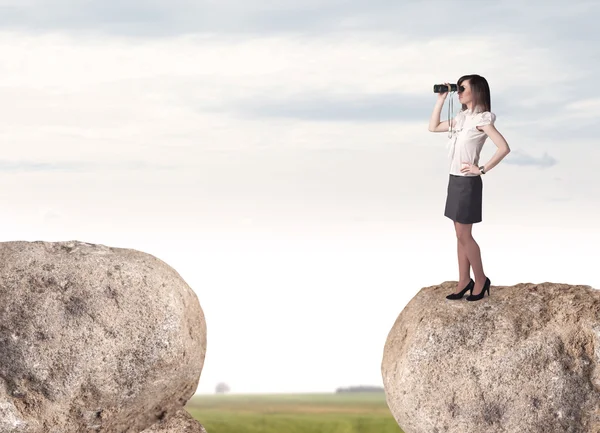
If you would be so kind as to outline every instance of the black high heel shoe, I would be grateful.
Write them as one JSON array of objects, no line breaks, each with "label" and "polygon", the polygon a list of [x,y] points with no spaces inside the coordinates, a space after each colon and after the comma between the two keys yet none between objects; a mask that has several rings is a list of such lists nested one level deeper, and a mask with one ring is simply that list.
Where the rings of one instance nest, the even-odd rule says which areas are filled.
[{"label": "black high heel shoe", "polygon": [[470,281],[468,284],[461,292],[457,293],[453,293],[449,295],[446,296],[446,298],[452,300],[461,299],[467,291],[471,290],[471,294],[475,283],[474,283],[473,279],[470,279]]},{"label": "black high heel shoe", "polygon": [[470,294],[467,298],[466,297],[467,301],[475,301],[479,300],[483,298],[486,291],[487,289],[488,294],[488,298],[490,295],[490,291],[489,293],[491,283],[490,279],[486,277],[486,282],[485,280],[484,286],[481,292],[477,295],[473,295],[471,290],[471,296]]}]

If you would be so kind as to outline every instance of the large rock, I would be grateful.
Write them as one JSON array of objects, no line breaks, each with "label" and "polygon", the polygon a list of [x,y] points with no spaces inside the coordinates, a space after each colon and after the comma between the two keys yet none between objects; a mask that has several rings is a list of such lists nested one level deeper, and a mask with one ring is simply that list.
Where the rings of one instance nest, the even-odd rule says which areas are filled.
[{"label": "large rock", "polygon": [[144,433],[207,433],[203,426],[188,413],[183,408],[174,415],[155,424],[151,428],[144,430]]},{"label": "large rock", "polygon": [[588,286],[549,283],[491,287],[491,296],[475,302],[446,300],[445,296],[453,291],[456,282],[446,282],[441,285],[423,288],[406,306],[397,319],[387,338],[381,367],[389,409],[405,433],[481,433],[507,432],[540,433],[600,433],[600,292]]},{"label": "large rock", "polygon": [[151,255],[129,249],[113,248],[73,241],[69,242],[0,242],[0,433],[72,433],[93,432],[112,433],[139,432],[177,413],[195,392],[203,365],[206,348],[206,323],[197,296],[174,269]]}]

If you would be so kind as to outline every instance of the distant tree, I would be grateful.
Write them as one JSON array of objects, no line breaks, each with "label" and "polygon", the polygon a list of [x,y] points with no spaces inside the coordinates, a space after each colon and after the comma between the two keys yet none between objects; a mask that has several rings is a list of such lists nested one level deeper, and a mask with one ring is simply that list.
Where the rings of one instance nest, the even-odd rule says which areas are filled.
[{"label": "distant tree", "polygon": [[230,391],[230,387],[225,383],[222,382],[217,384],[215,392],[218,394],[224,394]]},{"label": "distant tree", "polygon": [[384,392],[384,388],[383,387],[373,386],[353,386],[355,387],[341,388],[337,388],[336,393],[346,393],[371,392],[375,392],[379,393]]}]

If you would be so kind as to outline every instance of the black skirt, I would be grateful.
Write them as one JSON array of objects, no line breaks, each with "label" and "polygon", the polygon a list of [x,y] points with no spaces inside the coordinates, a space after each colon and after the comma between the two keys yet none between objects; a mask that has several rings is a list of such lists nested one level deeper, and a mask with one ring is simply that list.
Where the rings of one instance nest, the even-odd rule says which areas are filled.
[{"label": "black skirt", "polygon": [[444,215],[454,221],[465,224],[477,223],[482,221],[482,196],[483,184],[481,175],[471,176],[461,176],[450,174],[447,192],[445,211]]}]

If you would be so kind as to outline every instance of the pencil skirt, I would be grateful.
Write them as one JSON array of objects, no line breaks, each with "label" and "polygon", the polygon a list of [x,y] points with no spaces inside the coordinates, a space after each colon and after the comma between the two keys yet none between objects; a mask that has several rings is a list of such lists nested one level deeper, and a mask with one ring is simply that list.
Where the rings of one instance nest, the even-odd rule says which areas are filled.
[{"label": "pencil skirt", "polygon": [[469,176],[462,176],[449,174],[449,181],[447,191],[447,196],[444,215],[454,221],[465,224],[477,223],[482,221],[482,200],[483,184],[481,175]]}]

